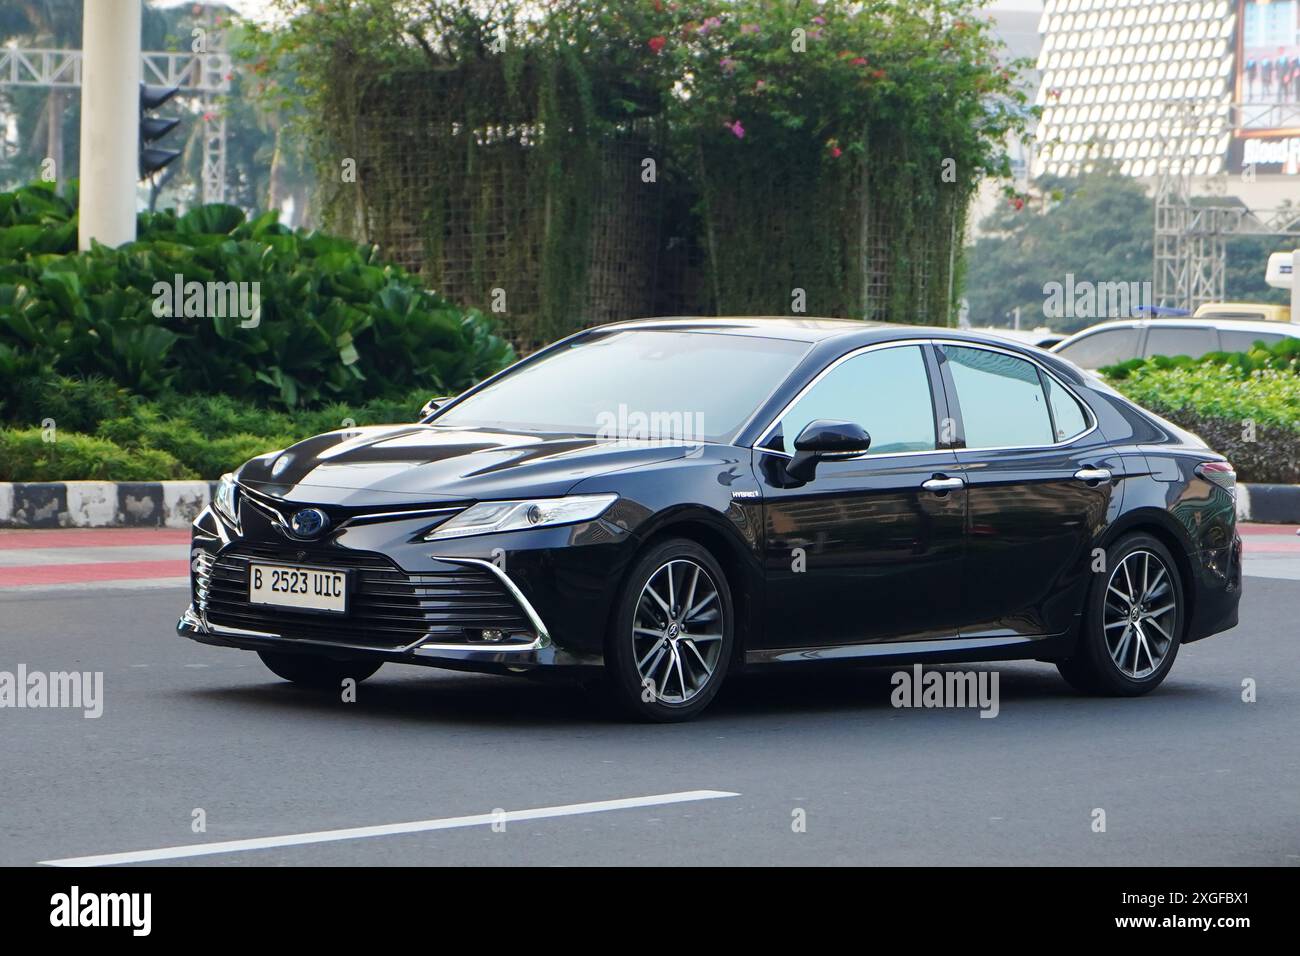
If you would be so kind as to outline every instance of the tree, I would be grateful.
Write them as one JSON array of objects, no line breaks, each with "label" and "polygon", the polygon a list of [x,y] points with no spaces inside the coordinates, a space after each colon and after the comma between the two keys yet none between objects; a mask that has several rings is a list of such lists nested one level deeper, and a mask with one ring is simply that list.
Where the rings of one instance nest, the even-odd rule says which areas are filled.
[{"label": "tree", "polygon": [[1093,318],[1047,320],[1043,314],[1047,282],[1065,283],[1069,273],[1079,282],[1146,282],[1152,280],[1153,236],[1153,202],[1140,182],[1108,169],[1077,178],[1042,177],[1035,184],[1035,199],[1012,201],[988,216],[980,226],[985,235],[968,251],[965,294],[970,304],[970,322],[976,326],[1009,324],[1008,316],[1019,306],[1022,326],[1048,325],[1063,331],[1074,331],[1093,323]]}]

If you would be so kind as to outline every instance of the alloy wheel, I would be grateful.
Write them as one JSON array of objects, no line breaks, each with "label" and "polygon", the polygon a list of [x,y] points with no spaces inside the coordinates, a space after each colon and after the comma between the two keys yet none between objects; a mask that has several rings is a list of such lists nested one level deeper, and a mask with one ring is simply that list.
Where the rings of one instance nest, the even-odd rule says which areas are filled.
[{"label": "alloy wheel", "polygon": [[1177,625],[1177,597],[1170,570],[1159,556],[1148,550],[1137,550],[1125,556],[1111,574],[1107,588],[1103,626],[1110,657],[1122,675],[1135,680],[1146,678],[1157,670],[1172,646]]},{"label": "alloy wheel", "polygon": [[708,684],[717,668],[723,648],[724,613],[717,585],[706,568],[692,559],[678,558],[666,562],[649,577],[640,594],[633,618],[633,653],[642,687],[653,692],[657,701],[670,704],[682,704],[692,699]]}]

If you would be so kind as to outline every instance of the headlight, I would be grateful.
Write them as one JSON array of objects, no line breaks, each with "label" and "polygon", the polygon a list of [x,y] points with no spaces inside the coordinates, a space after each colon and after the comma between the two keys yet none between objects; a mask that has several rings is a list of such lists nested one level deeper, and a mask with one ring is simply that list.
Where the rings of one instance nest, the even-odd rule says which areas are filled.
[{"label": "headlight", "polygon": [[228,473],[221,476],[213,503],[216,510],[228,521],[237,526],[238,520],[236,507],[237,497],[237,485],[232,474]]},{"label": "headlight", "polygon": [[602,494],[543,499],[489,502],[482,502],[468,508],[426,535],[424,540],[434,540],[575,523],[597,519],[619,498],[614,494]]}]

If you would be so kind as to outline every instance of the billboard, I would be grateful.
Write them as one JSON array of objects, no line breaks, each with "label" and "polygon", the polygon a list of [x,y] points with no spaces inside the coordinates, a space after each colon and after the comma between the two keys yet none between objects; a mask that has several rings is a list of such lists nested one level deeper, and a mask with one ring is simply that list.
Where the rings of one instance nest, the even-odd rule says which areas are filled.
[{"label": "billboard", "polygon": [[1232,149],[1231,166],[1238,168],[1253,167],[1264,173],[1300,174],[1300,0],[1239,0],[1238,47],[1235,100],[1239,105],[1235,140]]}]

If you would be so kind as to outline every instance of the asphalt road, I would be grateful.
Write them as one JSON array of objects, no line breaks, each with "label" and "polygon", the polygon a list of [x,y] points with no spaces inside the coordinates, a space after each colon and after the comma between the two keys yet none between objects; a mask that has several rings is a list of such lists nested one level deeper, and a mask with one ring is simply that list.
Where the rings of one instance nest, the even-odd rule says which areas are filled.
[{"label": "asphalt road", "polygon": [[[354,704],[278,682],[249,652],[204,647],[174,636],[172,626],[186,599],[183,589],[0,593],[0,671],[102,670],[105,711],[97,720],[70,709],[0,709],[0,864],[11,865],[282,835],[288,843],[178,859],[177,865],[462,864],[1300,864],[1300,581],[1249,578],[1238,629],[1183,649],[1162,690],[1137,700],[1093,700],[1072,695],[1049,664],[1019,663],[1000,666],[1000,714],[984,720],[973,710],[901,710],[890,706],[890,669],[752,676],[731,682],[703,719],[684,725],[648,726],[616,722],[577,688],[389,665],[361,686]],[[440,820],[415,832],[305,843],[302,833]],[[598,802],[703,790],[733,795],[611,810]],[[506,818],[504,826],[446,819],[546,807],[541,819]],[[1256,681],[1258,702],[1242,702],[1242,681]],[[191,831],[195,810],[204,811],[206,832]],[[1105,811],[1105,832],[1094,832],[1097,808]]]}]

